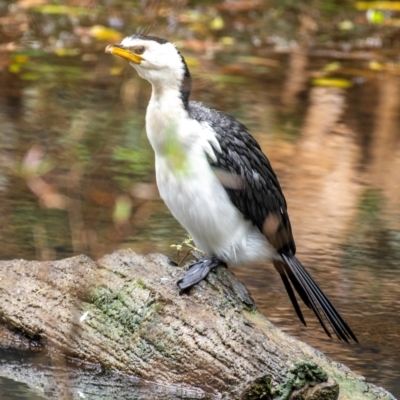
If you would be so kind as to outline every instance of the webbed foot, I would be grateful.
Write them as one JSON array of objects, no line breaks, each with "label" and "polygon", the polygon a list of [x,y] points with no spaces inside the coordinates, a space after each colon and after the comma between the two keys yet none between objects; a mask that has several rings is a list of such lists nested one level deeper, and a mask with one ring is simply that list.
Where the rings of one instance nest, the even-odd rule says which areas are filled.
[{"label": "webbed foot", "polygon": [[210,258],[202,258],[190,266],[185,276],[178,281],[177,284],[181,290],[181,292],[193,286],[201,281],[206,278],[210,271],[223,263],[216,257],[214,256]]}]

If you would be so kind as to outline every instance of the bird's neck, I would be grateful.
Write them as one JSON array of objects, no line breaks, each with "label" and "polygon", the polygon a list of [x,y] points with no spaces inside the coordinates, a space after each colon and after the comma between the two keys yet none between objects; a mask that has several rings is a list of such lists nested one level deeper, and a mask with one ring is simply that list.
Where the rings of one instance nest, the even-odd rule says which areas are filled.
[{"label": "bird's neck", "polygon": [[185,123],[188,119],[188,112],[184,106],[180,93],[179,87],[157,87],[154,83],[151,98],[147,109],[146,118],[146,131],[151,144],[157,156],[165,156],[173,148],[180,148],[184,143],[184,136],[185,132],[184,127]]}]

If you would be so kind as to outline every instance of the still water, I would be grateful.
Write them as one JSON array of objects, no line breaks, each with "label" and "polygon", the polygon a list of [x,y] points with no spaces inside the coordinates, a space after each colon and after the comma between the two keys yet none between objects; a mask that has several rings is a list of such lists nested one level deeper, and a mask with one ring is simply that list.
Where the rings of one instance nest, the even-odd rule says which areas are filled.
[{"label": "still water", "polygon": [[[212,56],[187,43],[183,49],[194,79],[192,98],[233,115],[248,126],[268,156],[279,178],[286,197],[300,259],[346,319],[360,341],[360,345],[349,345],[326,337],[313,315],[304,310],[308,326],[304,328],[297,319],[278,275],[270,265],[240,267],[233,271],[249,288],[261,312],[275,324],[364,376],[370,381],[400,396],[400,194],[400,80],[396,71],[372,68],[369,58],[342,60],[340,52],[318,54],[305,48],[283,53],[268,48],[248,51],[245,58],[229,47],[222,51],[211,50]],[[34,49],[4,53],[8,63],[0,75],[0,259],[19,258],[49,260],[85,253],[96,259],[116,249],[128,247],[139,253],[162,252],[175,259],[177,255],[171,245],[181,243],[187,236],[159,199],[154,180],[154,157],[144,132],[144,116],[151,89],[124,63],[102,52],[107,42],[99,42],[93,49],[61,55]],[[13,398],[40,399],[22,383],[0,377],[0,392],[16,394]],[[317,81],[325,66],[335,65],[335,80]],[[10,365],[18,359],[18,352],[9,359]],[[9,357],[0,352],[3,361]]]}]

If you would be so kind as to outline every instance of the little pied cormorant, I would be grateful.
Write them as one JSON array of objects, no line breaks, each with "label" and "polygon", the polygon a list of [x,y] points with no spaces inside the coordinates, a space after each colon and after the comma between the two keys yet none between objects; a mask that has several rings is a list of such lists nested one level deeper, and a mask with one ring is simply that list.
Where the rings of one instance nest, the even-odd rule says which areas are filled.
[{"label": "little pied cormorant", "polygon": [[305,326],[305,321],[294,292],[293,287],[308,308],[312,309],[327,335],[332,337],[323,320],[323,314],[338,338],[345,341],[358,340],[342,317],[295,256],[296,249],[293,237],[285,199],[277,178],[267,158],[256,141],[248,132],[246,127],[232,117],[208,108],[197,102],[189,101],[191,90],[191,77],[184,58],[172,43],[158,37],[139,35],[133,35],[123,39],[120,45],[109,45],[105,51],[126,59],[142,78],[150,82],[152,86],[152,93],[146,115],[146,127],[147,135],[155,153],[157,185],[162,198],[174,216],[191,235],[197,247],[207,256],[193,264],[177,285],[183,290],[189,288],[204,279],[210,271],[221,263],[236,264],[271,261],[279,273],[299,319]]}]

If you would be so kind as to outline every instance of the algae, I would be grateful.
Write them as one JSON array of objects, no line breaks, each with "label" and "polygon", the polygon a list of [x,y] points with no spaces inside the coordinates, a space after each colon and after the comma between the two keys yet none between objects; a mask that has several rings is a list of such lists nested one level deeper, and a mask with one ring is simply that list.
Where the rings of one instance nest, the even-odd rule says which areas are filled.
[{"label": "algae", "polygon": [[287,380],[282,384],[274,391],[274,395],[278,395],[277,400],[287,400],[293,391],[300,389],[306,386],[312,387],[319,383],[327,381],[328,377],[327,373],[319,366],[315,363],[311,361],[299,361],[294,364],[289,370],[287,374]]}]

